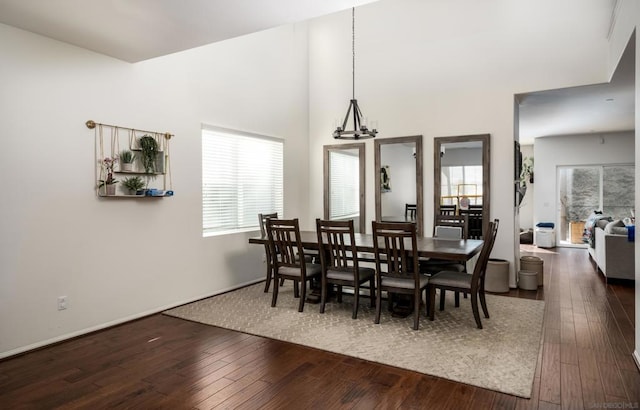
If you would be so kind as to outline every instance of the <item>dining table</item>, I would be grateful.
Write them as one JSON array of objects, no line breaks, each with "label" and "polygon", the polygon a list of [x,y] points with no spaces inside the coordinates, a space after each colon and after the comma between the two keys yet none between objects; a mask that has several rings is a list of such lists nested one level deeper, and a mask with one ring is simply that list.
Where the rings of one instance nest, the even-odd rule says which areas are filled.
[{"label": "dining table", "polygon": [[[466,262],[478,253],[482,249],[483,240],[475,239],[449,239],[429,237],[417,237],[416,242],[417,252],[419,257],[435,258],[454,261]],[[372,234],[355,233],[355,238],[357,251],[363,253],[374,253],[374,238]],[[302,245],[305,249],[310,249],[319,250],[318,238],[315,231],[300,231],[300,237]],[[249,243],[264,245],[268,243],[268,238],[265,236],[249,237]]]}]

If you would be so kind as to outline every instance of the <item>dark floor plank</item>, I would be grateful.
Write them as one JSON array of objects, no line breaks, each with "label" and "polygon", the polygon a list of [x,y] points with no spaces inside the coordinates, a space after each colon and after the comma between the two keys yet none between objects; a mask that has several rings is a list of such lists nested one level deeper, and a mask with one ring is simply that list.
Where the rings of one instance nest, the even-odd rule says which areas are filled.
[{"label": "dark floor plank", "polygon": [[580,367],[575,365],[561,364],[561,396],[562,400],[561,404],[563,409],[584,409],[583,400],[583,395],[580,378]]}]

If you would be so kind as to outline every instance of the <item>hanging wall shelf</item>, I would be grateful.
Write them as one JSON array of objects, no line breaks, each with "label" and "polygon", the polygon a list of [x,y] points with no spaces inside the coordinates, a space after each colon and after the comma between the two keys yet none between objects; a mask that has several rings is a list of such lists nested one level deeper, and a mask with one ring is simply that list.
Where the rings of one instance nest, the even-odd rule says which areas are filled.
[{"label": "hanging wall shelf", "polygon": [[113,198],[159,198],[173,196],[170,161],[169,143],[174,134],[150,131],[99,123],[89,120],[84,124],[90,129],[94,129],[95,143],[95,159],[96,193],[98,197]]}]

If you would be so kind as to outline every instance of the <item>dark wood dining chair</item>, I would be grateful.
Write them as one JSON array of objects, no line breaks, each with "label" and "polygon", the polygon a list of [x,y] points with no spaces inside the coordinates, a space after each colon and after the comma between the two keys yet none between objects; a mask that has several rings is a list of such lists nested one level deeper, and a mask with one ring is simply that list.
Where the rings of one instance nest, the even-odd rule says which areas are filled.
[{"label": "dark wood dining chair", "polygon": [[354,288],[354,301],[352,318],[356,320],[358,311],[361,284],[369,282],[371,308],[375,305],[375,269],[359,266],[358,255],[355,241],[354,226],[353,220],[343,221],[332,221],[316,219],[316,230],[318,239],[320,259],[322,268],[320,313],[324,313],[329,286],[336,285],[338,302],[342,303],[342,286],[348,286]]},{"label": "dark wood dining chair", "polygon": [[[465,215],[435,215],[434,222],[434,232],[433,237],[445,239],[467,239],[468,227],[468,217]],[[440,271],[447,270],[454,270],[462,272],[466,271],[466,263],[458,263],[448,260],[433,258],[419,258],[419,265],[421,273],[432,275]]]},{"label": "dark wood dining chair", "polygon": [[[372,221],[374,251],[376,262],[376,309],[375,324],[380,323],[382,296],[383,291],[387,292],[388,302],[391,307],[393,293],[413,296],[414,312],[414,319],[413,330],[419,330],[419,318],[422,290],[425,290],[425,297],[429,278],[425,275],[420,274],[418,267],[416,232],[416,223],[388,223]],[[430,306],[427,300],[426,307]]]},{"label": "dark wood dining chair", "polygon": [[295,282],[294,286],[300,285],[299,306],[298,312],[302,312],[304,307],[307,283],[317,277],[321,274],[321,265],[306,262],[305,258],[299,256],[304,254],[300,236],[299,224],[298,219],[275,219],[271,218],[267,220],[267,232],[270,251],[274,256],[277,252],[278,257],[272,258],[274,264],[274,286],[271,307],[275,307],[277,301],[279,286],[275,286],[279,282],[281,278],[293,280]]},{"label": "dark wood dining chair", "polygon": [[462,209],[458,212],[462,215],[468,215],[469,225],[468,235],[469,239],[483,239],[483,213],[482,208],[471,208],[463,211]]},{"label": "dark wood dining chair", "polygon": [[[267,293],[269,290],[270,284],[273,277],[274,264],[273,263],[273,258],[278,256],[279,254],[271,255],[268,243],[265,246],[265,250],[267,270],[264,292]],[[277,212],[273,213],[258,214],[259,223],[262,237],[267,238],[266,225],[266,220],[272,218],[277,219],[278,215]],[[319,256],[317,250],[305,249],[304,257],[306,262],[311,263],[319,263]],[[298,297],[298,288],[296,283],[294,286],[294,293],[295,297]],[[280,279],[280,286],[284,284],[284,279]]]},{"label": "dark wood dining chair", "polygon": [[[265,243],[265,259],[267,267],[266,278],[264,292],[267,293],[269,289],[273,276],[273,272],[274,268],[273,259],[274,255],[272,255],[270,250],[269,243]],[[263,238],[267,238],[266,221],[272,218],[277,219],[278,217],[277,211],[274,213],[259,213],[258,215],[260,231]]]},{"label": "dark wood dining chair", "polygon": [[465,272],[451,271],[442,271],[430,277],[428,285],[429,303],[428,311],[430,320],[434,320],[435,302],[435,293],[436,289],[440,289],[440,310],[444,310],[445,292],[448,290],[469,294],[470,296],[473,314],[478,328],[482,330],[482,323],[480,317],[478,306],[478,299],[479,299],[485,318],[489,318],[489,314],[486,303],[485,292],[485,276],[487,264],[497,235],[499,219],[490,222],[481,252],[473,273],[471,275]]},{"label": "dark wood dining chair", "polygon": [[441,214],[439,215],[435,215],[434,220],[434,237],[442,237],[447,238],[446,228],[443,233],[442,227],[451,227],[460,229],[460,234],[451,239],[468,239],[468,234],[469,224],[467,215],[451,215]]},{"label": "dark wood dining chair", "polygon": [[438,214],[443,215],[456,215],[457,207],[458,206],[454,204],[452,205],[440,205],[440,208]]},{"label": "dark wood dining chair", "polygon": [[411,220],[415,220],[416,218],[417,209],[417,205],[415,204],[405,204],[405,220],[409,221]]}]

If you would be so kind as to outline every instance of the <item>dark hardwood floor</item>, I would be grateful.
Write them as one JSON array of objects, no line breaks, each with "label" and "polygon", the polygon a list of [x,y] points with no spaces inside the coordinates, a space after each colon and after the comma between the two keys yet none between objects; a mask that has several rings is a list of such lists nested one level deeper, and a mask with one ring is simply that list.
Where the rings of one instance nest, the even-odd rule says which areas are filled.
[{"label": "dark hardwood floor", "polygon": [[532,398],[527,400],[439,378],[304,347],[190,322],[158,314],[25,354],[0,362],[0,409],[102,408],[189,408],[298,409],[302,408],[405,409],[443,408],[460,409],[483,409],[638,408],[640,401],[640,374],[632,358],[634,343],[634,285],[607,285],[589,260],[586,250],[563,248],[543,251],[528,247],[545,261],[545,286],[537,291],[510,291],[512,297],[546,299],[542,352],[539,357]]}]

